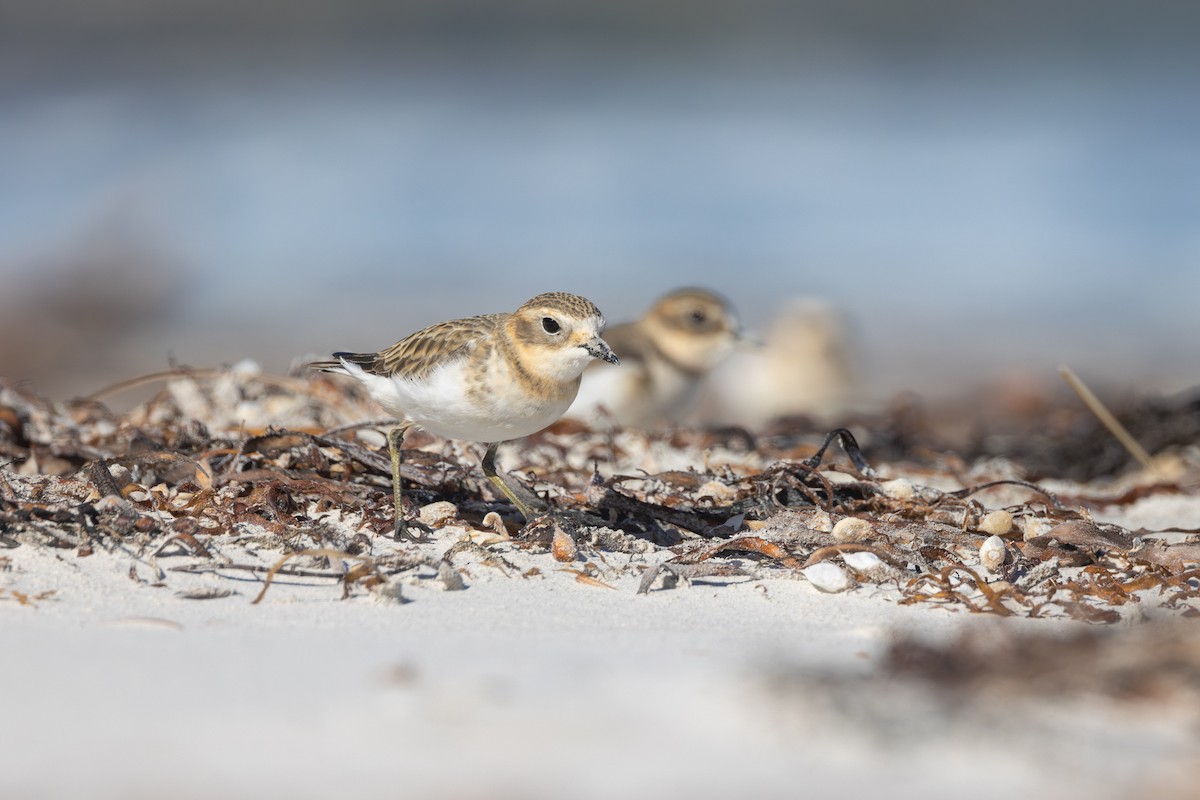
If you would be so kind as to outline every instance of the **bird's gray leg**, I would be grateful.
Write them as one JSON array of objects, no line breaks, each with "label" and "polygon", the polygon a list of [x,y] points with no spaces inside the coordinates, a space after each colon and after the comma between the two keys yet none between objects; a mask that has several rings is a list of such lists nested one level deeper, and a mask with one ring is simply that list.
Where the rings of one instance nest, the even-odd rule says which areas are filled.
[{"label": "bird's gray leg", "polygon": [[431,530],[418,521],[406,522],[404,518],[404,509],[402,499],[402,480],[400,471],[401,463],[401,446],[405,434],[409,426],[405,425],[397,425],[389,431],[388,439],[392,470],[394,501],[394,535],[397,540],[406,540],[416,542],[430,541],[426,534]]},{"label": "bird's gray leg", "polygon": [[495,442],[488,445],[482,460],[482,466],[484,473],[488,478],[516,507],[527,522],[533,517],[534,513],[529,504],[521,499],[514,488],[507,483],[497,472],[495,464],[495,457],[499,442]]}]

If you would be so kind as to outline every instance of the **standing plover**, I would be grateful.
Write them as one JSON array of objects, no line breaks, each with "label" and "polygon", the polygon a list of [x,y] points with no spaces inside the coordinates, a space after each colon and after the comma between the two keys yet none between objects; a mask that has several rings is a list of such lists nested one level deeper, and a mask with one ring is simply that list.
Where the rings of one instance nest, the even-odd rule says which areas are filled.
[{"label": "standing plover", "polygon": [[616,326],[606,332],[606,338],[622,361],[620,370],[596,364],[585,371],[581,391],[568,412],[570,416],[595,422],[604,422],[605,413],[620,425],[645,428],[674,420],[693,400],[705,376],[725,358],[740,341],[746,341],[732,306],[723,298],[705,289],[685,288],[664,295],[637,321]]},{"label": "standing plover", "polygon": [[333,353],[335,360],[312,363],[314,369],[350,375],[363,383],[376,401],[401,421],[389,434],[397,538],[420,539],[408,531],[401,500],[400,447],[405,431],[413,425],[444,437],[488,443],[482,463],[484,472],[528,520],[531,510],[495,470],[497,443],[535,433],[557,420],[573,402],[579,387],[581,373],[595,358],[616,365],[618,358],[601,335],[605,322],[600,310],[589,300],[573,294],[556,292],[537,295],[512,313],[489,314],[435,324],[375,353]]}]

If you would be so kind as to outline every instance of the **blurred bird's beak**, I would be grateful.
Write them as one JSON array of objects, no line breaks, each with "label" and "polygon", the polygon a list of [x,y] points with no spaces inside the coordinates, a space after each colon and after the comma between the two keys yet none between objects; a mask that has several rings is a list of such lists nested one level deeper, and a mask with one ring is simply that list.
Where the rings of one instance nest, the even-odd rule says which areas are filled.
[{"label": "blurred bird's beak", "polygon": [[739,328],[734,334],[735,346],[737,349],[750,351],[760,349],[765,346],[765,342],[757,336],[743,329]]},{"label": "blurred bird's beak", "polygon": [[587,352],[593,357],[615,365],[619,365],[619,359],[607,343],[602,339],[598,337],[587,344],[582,345]]}]

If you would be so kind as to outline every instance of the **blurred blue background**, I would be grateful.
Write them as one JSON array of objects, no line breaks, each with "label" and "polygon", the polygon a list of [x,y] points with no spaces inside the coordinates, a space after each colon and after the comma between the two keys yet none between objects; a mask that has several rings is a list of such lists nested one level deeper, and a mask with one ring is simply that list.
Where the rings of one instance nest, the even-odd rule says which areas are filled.
[{"label": "blurred blue background", "polygon": [[1151,391],[1200,383],[1200,47],[1200,6],[1170,2],[892,2],[509,2],[209,2],[202,4],[75,1],[4,5],[0,37],[0,374],[54,394],[85,392],[176,360],[200,367],[249,357],[278,372],[304,354],[376,349],[439,319],[514,308],[536,292],[561,289],[588,295],[616,322],[636,316],[660,293],[679,284],[707,285],[731,297],[749,328],[763,330],[784,301],[801,294],[828,298],[850,319],[867,393],[953,390],[1014,369],[1047,376],[1063,360],[1098,383]]}]

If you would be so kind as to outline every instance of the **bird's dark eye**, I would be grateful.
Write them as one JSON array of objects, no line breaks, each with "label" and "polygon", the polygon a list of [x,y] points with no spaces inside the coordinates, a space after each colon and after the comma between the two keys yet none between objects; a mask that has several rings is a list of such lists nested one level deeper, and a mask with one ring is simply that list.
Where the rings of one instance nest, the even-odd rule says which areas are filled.
[{"label": "bird's dark eye", "polygon": [[560,332],[561,326],[559,322],[550,317],[544,317],[542,321],[542,326],[545,332],[552,334],[556,334]]},{"label": "bird's dark eye", "polygon": [[701,309],[696,309],[692,311],[690,316],[692,321],[697,324],[705,323],[706,317],[705,311]]}]

